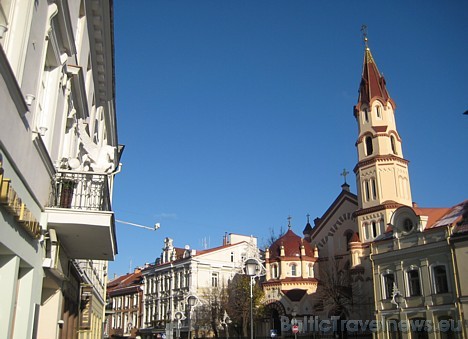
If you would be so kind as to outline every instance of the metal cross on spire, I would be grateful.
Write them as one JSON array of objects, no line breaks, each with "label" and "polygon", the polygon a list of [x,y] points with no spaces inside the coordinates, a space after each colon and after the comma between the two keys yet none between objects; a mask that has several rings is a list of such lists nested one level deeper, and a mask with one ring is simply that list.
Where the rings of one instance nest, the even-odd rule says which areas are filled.
[{"label": "metal cross on spire", "polygon": [[291,229],[291,221],[292,217],[289,215],[287,219],[288,219],[288,229]]},{"label": "metal cross on spire", "polygon": [[309,223],[310,214],[308,214],[306,215],[307,219],[307,223]]},{"label": "metal cross on spire", "polygon": [[350,173],[349,172],[345,170],[347,169],[343,169],[343,171],[340,175],[344,177],[344,183],[347,184],[346,180],[346,176]]},{"label": "metal cross on spire", "polygon": [[367,25],[363,24],[361,27],[361,31],[363,36],[363,40],[367,49],[368,46],[367,45],[368,38],[367,37]]}]

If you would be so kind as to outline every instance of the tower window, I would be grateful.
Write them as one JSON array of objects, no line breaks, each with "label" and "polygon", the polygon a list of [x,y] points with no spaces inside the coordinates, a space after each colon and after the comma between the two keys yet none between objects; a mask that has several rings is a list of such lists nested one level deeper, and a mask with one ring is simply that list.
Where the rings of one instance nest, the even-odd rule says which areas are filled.
[{"label": "tower window", "polygon": [[396,150],[395,139],[393,135],[390,137],[391,145],[392,153],[395,154],[397,154]]},{"label": "tower window", "polygon": [[366,155],[368,156],[373,154],[373,144],[372,137],[368,136],[365,140],[366,148]]},{"label": "tower window", "polygon": [[365,122],[369,122],[368,111],[366,108],[364,111],[364,116]]},{"label": "tower window", "polygon": [[377,237],[377,226],[375,221],[374,220],[371,224],[372,237],[374,238]]},{"label": "tower window", "polygon": [[370,199],[370,194],[369,183],[366,179],[366,181],[364,181],[365,194],[366,200],[367,201],[371,200]]},{"label": "tower window", "polygon": [[371,179],[372,193],[372,197],[374,201],[377,197],[376,183],[375,179]]},{"label": "tower window", "polygon": [[376,108],[376,114],[378,118],[381,118],[381,108],[382,107],[378,106]]}]

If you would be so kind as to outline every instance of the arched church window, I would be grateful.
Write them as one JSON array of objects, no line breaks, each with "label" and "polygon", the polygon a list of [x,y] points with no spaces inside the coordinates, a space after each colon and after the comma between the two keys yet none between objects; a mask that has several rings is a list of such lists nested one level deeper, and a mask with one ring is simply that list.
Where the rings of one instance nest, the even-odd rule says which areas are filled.
[{"label": "arched church window", "polygon": [[393,135],[390,137],[392,152],[393,154],[397,154],[395,140],[395,139]]},{"label": "arched church window", "polygon": [[377,237],[377,225],[375,221],[372,221],[371,226],[372,237],[374,238]]},{"label": "arched church window", "polygon": [[374,201],[377,197],[377,195],[376,182],[374,178],[371,179],[372,193],[372,198]]},{"label": "arched church window", "polygon": [[376,112],[377,118],[381,118],[382,117],[381,114],[381,107],[379,106],[376,107]]},{"label": "arched church window", "polygon": [[367,181],[364,181],[364,186],[366,201],[369,201],[370,199],[370,194],[369,181],[365,180]]},{"label": "arched church window", "polygon": [[366,149],[366,155],[368,156],[373,154],[373,143],[372,138],[371,136],[367,136],[365,139]]},{"label": "arched church window", "polygon": [[364,118],[365,122],[369,122],[368,111],[367,109],[364,109]]}]

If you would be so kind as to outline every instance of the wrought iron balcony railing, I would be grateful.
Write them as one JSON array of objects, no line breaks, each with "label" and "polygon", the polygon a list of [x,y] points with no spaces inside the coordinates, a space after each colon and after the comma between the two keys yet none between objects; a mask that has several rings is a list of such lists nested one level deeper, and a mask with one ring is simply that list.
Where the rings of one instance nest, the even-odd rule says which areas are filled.
[{"label": "wrought iron balcony railing", "polygon": [[86,172],[74,172],[68,171],[66,172],[58,172],[55,176],[52,182],[51,192],[48,207],[86,210],[91,211],[111,211],[109,191],[108,176],[104,174],[97,174]]}]

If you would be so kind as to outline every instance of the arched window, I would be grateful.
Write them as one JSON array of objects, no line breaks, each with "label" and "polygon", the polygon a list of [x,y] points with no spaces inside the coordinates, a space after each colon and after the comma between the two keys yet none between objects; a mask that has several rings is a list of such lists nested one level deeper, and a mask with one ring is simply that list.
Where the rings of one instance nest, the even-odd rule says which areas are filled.
[{"label": "arched window", "polygon": [[376,182],[374,178],[371,179],[372,193],[372,198],[374,201],[377,197],[377,195]]},{"label": "arched window", "polygon": [[370,199],[370,194],[369,181],[365,180],[367,181],[364,181],[364,185],[365,193],[366,201],[369,201]]},{"label": "arched window", "polygon": [[373,154],[373,141],[371,136],[367,136],[365,139],[366,149],[366,155],[368,156]]},{"label": "arched window", "polygon": [[381,107],[379,106],[376,107],[376,112],[377,118],[381,118],[382,117],[381,114]]},{"label": "arched window", "polygon": [[278,277],[278,266],[275,264],[271,266],[272,270],[272,278],[277,279]]},{"label": "arched window", "polygon": [[369,122],[368,112],[367,107],[364,111],[364,116],[365,122]]},{"label": "arched window", "polygon": [[390,137],[391,145],[392,153],[395,154],[397,154],[395,141],[395,137],[393,135]]},{"label": "arched window", "polygon": [[378,232],[377,231],[377,225],[375,221],[372,221],[371,226],[372,237],[374,238],[377,237]]}]

